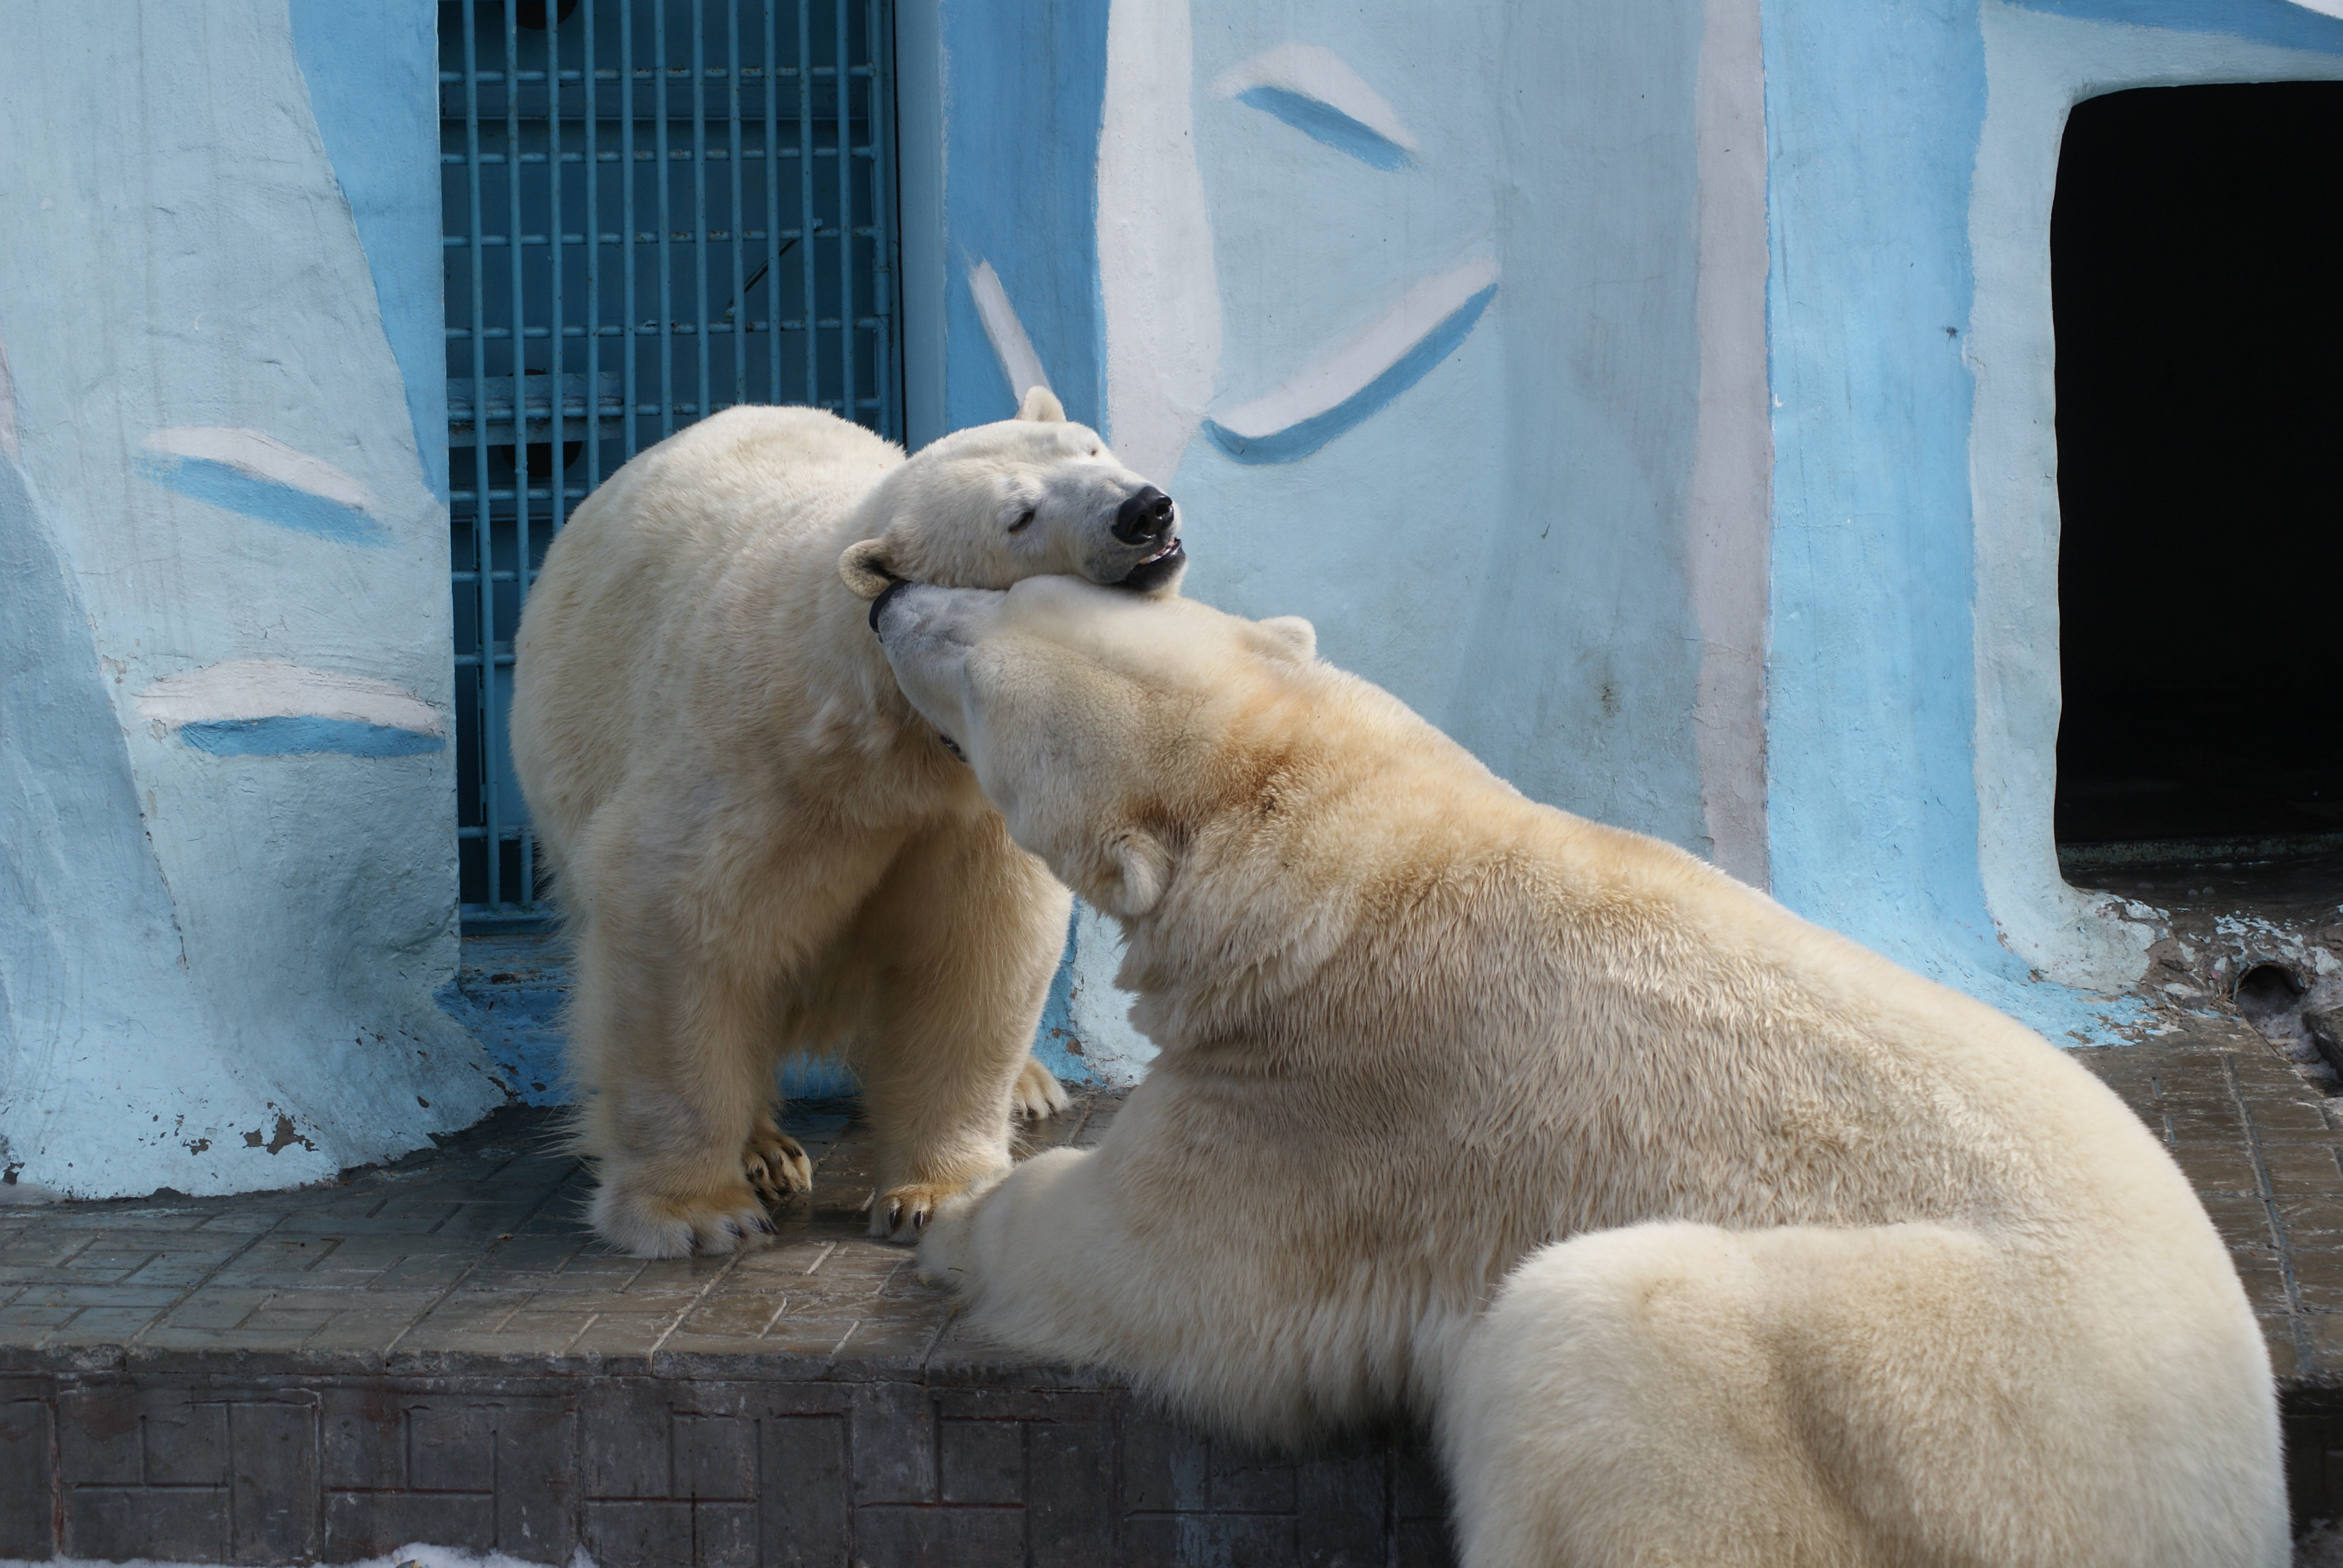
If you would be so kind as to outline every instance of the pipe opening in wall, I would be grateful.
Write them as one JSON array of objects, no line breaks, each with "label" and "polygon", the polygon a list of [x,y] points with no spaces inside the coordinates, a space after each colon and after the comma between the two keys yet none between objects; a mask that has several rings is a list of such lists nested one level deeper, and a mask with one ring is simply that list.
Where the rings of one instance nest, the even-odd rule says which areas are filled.
[{"label": "pipe opening in wall", "polygon": [[2249,1020],[2258,1023],[2299,1005],[2306,989],[2289,970],[2276,963],[2259,963],[2248,969],[2238,978],[2233,997],[2239,1010]]},{"label": "pipe opening in wall", "polygon": [[2343,82],[2132,89],[2077,104],[2064,138],[2050,233],[2056,363],[2062,699],[2055,822],[2061,857],[2071,871],[2097,859],[2266,859],[2343,849]]}]

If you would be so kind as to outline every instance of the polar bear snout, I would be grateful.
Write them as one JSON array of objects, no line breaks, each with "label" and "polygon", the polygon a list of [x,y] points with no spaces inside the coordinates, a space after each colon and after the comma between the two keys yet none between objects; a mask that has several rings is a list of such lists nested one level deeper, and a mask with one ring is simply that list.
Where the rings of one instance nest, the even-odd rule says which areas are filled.
[{"label": "polar bear snout", "polygon": [[962,712],[965,666],[970,648],[992,624],[1007,594],[1001,590],[945,588],[937,585],[899,580],[874,600],[870,618],[900,690],[915,709],[934,727],[946,748],[965,764],[970,757],[954,736],[968,734]]},{"label": "polar bear snout", "polygon": [[[1188,560],[1179,534],[1179,514],[1172,498],[1157,486],[1143,484],[1119,503],[1105,531],[1112,546],[1108,559],[1099,563],[1109,570],[1086,572],[1095,582],[1151,595],[1175,585]],[[1109,575],[1117,565],[1123,569]]]},{"label": "polar bear snout", "polygon": [[1151,484],[1138,490],[1121,504],[1111,531],[1116,538],[1130,546],[1156,544],[1172,536],[1175,524],[1175,508],[1169,495]]},{"label": "polar bear snout", "polygon": [[868,620],[883,646],[892,651],[910,643],[939,642],[963,648],[977,640],[997,618],[1007,590],[952,588],[900,578],[887,587],[871,603]]}]

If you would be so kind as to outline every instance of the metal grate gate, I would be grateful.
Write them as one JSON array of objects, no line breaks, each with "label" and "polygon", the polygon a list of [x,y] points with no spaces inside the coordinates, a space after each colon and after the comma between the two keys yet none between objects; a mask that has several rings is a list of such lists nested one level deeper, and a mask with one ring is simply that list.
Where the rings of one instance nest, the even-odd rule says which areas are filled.
[{"label": "metal grate gate", "polygon": [[892,288],[894,226],[891,6],[887,0],[444,0],[438,8],[462,918],[468,931],[524,927],[540,920],[538,868],[506,744],[514,626],[547,546],[575,504],[630,455],[708,413],[748,401],[818,404],[898,437],[900,408]]}]

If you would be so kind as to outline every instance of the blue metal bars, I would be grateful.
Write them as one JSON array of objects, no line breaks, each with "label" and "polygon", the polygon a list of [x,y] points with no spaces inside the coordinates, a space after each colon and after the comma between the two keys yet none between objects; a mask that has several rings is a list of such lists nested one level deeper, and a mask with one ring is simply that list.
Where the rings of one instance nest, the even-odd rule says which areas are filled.
[{"label": "blue metal bars", "polygon": [[547,546],[578,501],[641,447],[719,408],[748,401],[818,404],[896,437],[902,423],[891,287],[895,239],[890,0],[443,0],[439,6],[443,184],[463,916],[468,930],[531,924],[541,918],[538,868],[507,748],[513,629]]}]

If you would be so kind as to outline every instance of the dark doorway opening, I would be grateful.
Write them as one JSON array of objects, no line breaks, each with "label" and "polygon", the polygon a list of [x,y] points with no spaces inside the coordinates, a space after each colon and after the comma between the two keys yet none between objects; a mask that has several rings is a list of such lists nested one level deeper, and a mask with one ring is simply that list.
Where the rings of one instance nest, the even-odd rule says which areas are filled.
[{"label": "dark doorway opening", "polygon": [[2071,846],[2230,840],[2216,858],[2235,856],[2239,839],[2343,841],[2343,82],[2133,89],[2077,105],[2064,139],[2050,232],[2056,367],[2063,718],[2058,739],[2056,831],[2063,857]]}]

